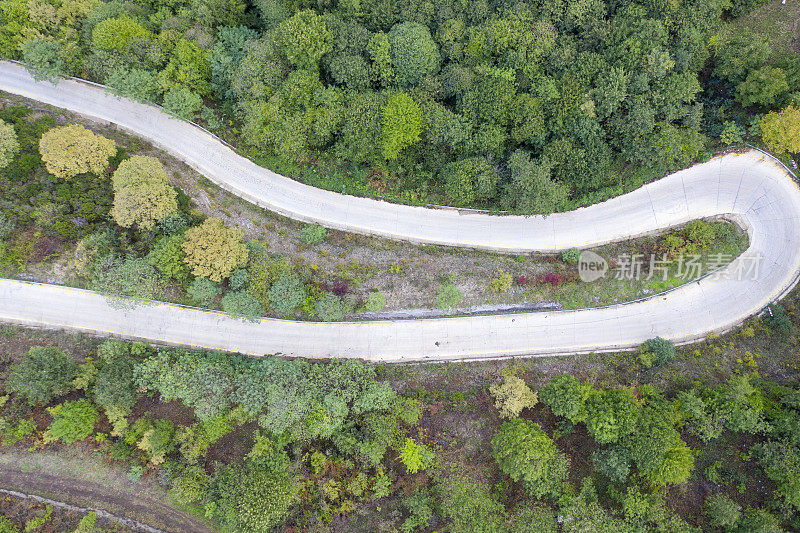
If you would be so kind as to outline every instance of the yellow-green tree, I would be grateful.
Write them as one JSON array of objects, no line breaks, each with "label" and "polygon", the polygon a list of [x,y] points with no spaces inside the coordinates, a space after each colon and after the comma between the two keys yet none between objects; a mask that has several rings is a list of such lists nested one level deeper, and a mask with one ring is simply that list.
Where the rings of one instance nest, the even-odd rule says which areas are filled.
[{"label": "yellow-green tree", "polygon": [[122,162],[112,176],[112,184],[114,192],[114,202],[111,213],[116,222],[122,227],[131,227],[136,224],[139,229],[150,230],[158,222],[177,211],[177,192],[170,186],[168,175],[160,161],[156,158],[136,155]]},{"label": "yellow-green tree", "polygon": [[74,124],[61,127],[54,128],[44,133],[39,141],[39,150],[48,172],[59,178],[69,179],[83,173],[91,172],[99,175],[108,168],[109,160],[116,152],[116,146],[114,142],[79,125]]},{"label": "yellow-green tree", "polygon": [[402,149],[420,140],[423,122],[421,109],[407,93],[397,93],[389,97],[382,114],[383,152],[384,157],[390,160],[397,159]]},{"label": "yellow-green tree", "polygon": [[208,278],[216,282],[228,277],[234,269],[243,267],[247,264],[248,256],[248,250],[242,240],[244,232],[239,229],[227,228],[221,220],[216,218],[209,218],[201,225],[188,229],[185,234],[186,239],[181,246],[186,254],[184,261],[188,264],[195,276]]},{"label": "yellow-green tree", "polygon": [[515,376],[505,376],[502,382],[494,384],[489,388],[490,392],[495,398],[495,406],[500,412],[501,417],[510,419],[517,417],[524,408],[531,408],[535,406],[537,402],[537,393],[531,390],[523,380]]},{"label": "yellow-green tree", "polygon": [[790,105],[780,112],[772,112],[763,117],[760,122],[762,137],[766,145],[772,150],[779,153],[787,151],[794,152],[800,152],[800,108]]},{"label": "yellow-green tree", "polygon": [[19,151],[20,146],[13,126],[0,120],[0,169],[4,168],[10,164]]}]

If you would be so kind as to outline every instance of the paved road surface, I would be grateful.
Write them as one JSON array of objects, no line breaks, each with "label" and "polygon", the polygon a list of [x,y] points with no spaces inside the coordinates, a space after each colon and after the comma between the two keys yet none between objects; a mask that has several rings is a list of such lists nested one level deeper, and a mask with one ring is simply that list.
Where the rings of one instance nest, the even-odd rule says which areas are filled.
[{"label": "paved road surface", "polygon": [[415,241],[500,250],[556,250],[575,246],[586,247],[648,233],[697,218],[724,215],[737,221],[750,235],[750,248],[716,277],[708,277],[660,296],[629,304],[585,310],[419,320],[323,324],[265,319],[257,323],[245,322],[214,313],[161,304],[124,311],[109,307],[104,297],[87,291],[6,280],[0,281],[0,319],[21,323],[117,333],[127,337],[261,354],[272,353],[311,357],[359,357],[376,360],[456,359],[516,355],[545,355],[631,348],[656,335],[684,343],[734,326],[795,285],[800,267],[800,190],[790,176],[770,158],[756,152],[725,156],[672,175],[623,196],[590,207],[546,217],[504,217],[411,207],[340,195],[299,184],[250,163],[201,130],[167,116],[151,106],[120,100],[93,86],[75,81],[62,81],[57,88],[47,83],[34,83],[21,67],[5,62],[0,63],[0,89],[117,124],[161,146],[234,193],[293,218],[315,220],[327,226]]}]

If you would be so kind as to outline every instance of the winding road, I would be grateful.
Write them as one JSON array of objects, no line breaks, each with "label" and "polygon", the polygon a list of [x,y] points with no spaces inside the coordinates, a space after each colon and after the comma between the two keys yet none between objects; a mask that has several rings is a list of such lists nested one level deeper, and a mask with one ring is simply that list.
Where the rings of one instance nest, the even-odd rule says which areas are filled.
[{"label": "winding road", "polygon": [[83,290],[0,279],[0,320],[32,325],[68,328],[168,343],[228,350],[258,355],[274,353],[307,357],[351,357],[387,361],[466,359],[523,355],[546,355],[629,349],[656,335],[686,343],[735,326],[790,290],[797,282],[800,271],[800,190],[791,175],[772,158],[755,151],[720,157],[669,176],[623,196],[571,212],[542,217],[496,216],[455,210],[403,206],[370,199],[346,196],[310,187],[257,166],[202,129],[166,115],[156,107],[118,98],[99,86],[78,80],[63,80],[57,85],[34,81],[20,65],[0,61],[0,89],[107,122],[146,139],[190,165],[218,185],[258,205],[295,219],[318,222],[328,227],[410,241],[502,251],[554,251],[571,247],[585,248],[657,231],[698,218],[724,215],[746,229],[751,241],[747,251],[721,271],[666,293],[636,302],[594,309],[416,320],[317,323],[270,319],[247,323],[219,313],[157,303],[126,310],[110,307],[105,296]]}]

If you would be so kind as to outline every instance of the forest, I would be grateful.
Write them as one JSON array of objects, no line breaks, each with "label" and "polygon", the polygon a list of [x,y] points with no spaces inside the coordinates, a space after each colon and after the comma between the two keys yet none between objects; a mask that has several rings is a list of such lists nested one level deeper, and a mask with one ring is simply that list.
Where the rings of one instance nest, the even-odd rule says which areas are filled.
[{"label": "forest", "polygon": [[159,103],[178,116],[194,120],[232,142],[257,161],[293,177],[340,192],[378,196],[409,203],[439,203],[527,213],[547,213],[592,203],[631,189],[645,181],[705,159],[718,149],[762,142],[776,153],[800,152],[800,138],[792,132],[799,123],[800,59],[796,53],[773,53],[768,39],[745,30],[721,33],[723,25],[758,5],[757,0],[669,2],[580,0],[576,2],[416,0],[298,0],[193,0],[189,1],[3,0],[0,6],[0,56],[24,61],[39,79],[73,74],[110,85],[122,95]]},{"label": "forest", "polygon": [[[401,365],[368,365],[357,361],[315,362],[160,347],[143,344],[3,329],[0,368],[0,440],[3,452],[31,458],[51,451],[68,458],[73,448],[109,467],[124,468],[131,482],[146,479],[167,491],[170,503],[222,531],[381,531],[465,533],[711,531],[776,533],[800,527],[800,389],[797,384],[796,293],[789,298],[790,310],[776,305],[772,316],[753,320],[725,338],[678,350],[667,340],[653,338],[635,352],[569,361],[493,362],[479,366],[449,364],[417,369]],[[17,532],[24,524],[0,517],[0,531]],[[44,522],[40,512],[26,531],[37,531]],[[575,364],[570,374],[557,370]]]}]

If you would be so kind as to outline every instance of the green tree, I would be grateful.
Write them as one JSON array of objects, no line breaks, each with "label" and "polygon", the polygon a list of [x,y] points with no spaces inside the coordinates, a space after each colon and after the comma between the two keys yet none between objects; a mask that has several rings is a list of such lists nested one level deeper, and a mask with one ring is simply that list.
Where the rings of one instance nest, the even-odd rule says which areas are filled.
[{"label": "green tree", "polygon": [[54,419],[44,434],[45,443],[60,440],[66,443],[70,443],[84,439],[92,434],[99,415],[98,409],[89,401],[84,399],[64,403],[46,409]]},{"label": "green tree", "polygon": [[256,320],[264,314],[264,309],[260,302],[252,295],[245,291],[229,291],[222,297],[222,306],[224,311],[230,315],[242,317],[253,320]]},{"label": "green tree", "polygon": [[373,35],[368,44],[367,51],[371,59],[370,72],[372,80],[382,87],[388,87],[395,77],[395,73],[392,66],[391,45],[388,36],[382,32],[378,32]]},{"label": "green tree", "polygon": [[135,155],[121,162],[112,176],[112,185],[114,192],[114,203],[111,214],[119,226],[128,227],[136,226],[143,230],[151,230],[157,223],[178,211],[177,192],[169,183],[169,177],[160,161],[154,157]]},{"label": "green tree", "polygon": [[767,61],[771,54],[770,41],[749,31],[738,31],[733,33],[731,38],[719,46],[716,52],[714,73],[718,76],[733,80],[744,79],[748,72],[761,66]]},{"label": "green tree", "polygon": [[80,174],[90,172],[98,175],[105,171],[109,164],[109,159],[116,154],[116,146],[114,142],[100,135],[96,134],[80,125],[73,124],[51,129],[44,133],[39,142],[39,150],[48,172],[59,178],[70,179]]},{"label": "green tree", "polygon": [[150,71],[139,68],[131,68],[119,67],[111,71],[111,72],[105,83],[116,90],[119,94],[128,98],[141,102],[150,101],[155,101],[160,89],[156,75]]},{"label": "green tree", "polygon": [[20,151],[20,145],[13,125],[12,125],[0,120],[0,169],[6,168],[14,159]]},{"label": "green tree", "polygon": [[172,113],[181,118],[188,120],[193,120],[198,112],[202,109],[203,105],[202,98],[197,94],[185,87],[180,86],[171,88],[164,96],[163,106],[168,112]]},{"label": "green tree", "polygon": [[316,313],[319,318],[326,322],[330,322],[342,320],[348,312],[348,307],[342,298],[332,293],[325,293],[318,299],[316,307]]},{"label": "green tree", "polygon": [[76,376],[78,367],[74,360],[56,347],[32,347],[21,361],[11,365],[5,386],[7,392],[14,393],[24,398],[31,404],[47,404],[54,398],[70,391],[72,387],[72,380]]},{"label": "green tree", "polygon": [[23,61],[34,79],[38,81],[43,80],[54,81],[59,78],[67,75],[67,65],[62,47],[59,42],[44,38],[33,38],[25,41],[22,46]]},{"label": "green tree", "polygon": [[159,73],[159,77],[162,87],[166,91],[176,88],[183,87],[201,96],[209,96],[211,88],[210,82],[211,74],[211,68],[207,51],[201,48],[197,43],[184,39],[179,39],[173,49],[172,54],[164,70]]},{"label": "green tree", "polygon": [[399,450],[400,458],[409,473],[414,474],[431,466],[435,455],[433,451],[428,448],[425,444],[417,442],[412,438],[406,438]]},{"label": "green tree", "polygon": [[181,247],[186,254],[185,262],[192,269],[192,275],[206,277],[213,281],[218,282],[230,275],[233,270],[246,266],[248,258],[248,251],[242,239],[244,233],[242,229],[227,228],[219,218],[209,218],[199,226],[188,229],[185,233],[185,240]]},{"label": "green tree", "polygon": [[768,147],[773,151],[777,153],[790,152],[800,152],[800,108],[790,105],[781,111],[777,112],[770,112],[760,120],[759,124],[763,140]]},{"label": "green tree", "polygon": [[297,498],[298,492],[298,483],[286,470],[285,464],[278,466],[263,458],[257,458],[227,467],[219,477],[217,484],[219,517],[223,523],[233,530],[242,531],[268,531],[282,523]]},{"label": "green tree", "polygon": [[555,468],[559,453],[554,443],[538,424],[520,419],[515,419],[503,423],[492,439],[492,453],[501,470],[508,475],[515,481],[523,481],[530,485],[534,485],[553,476],[558,477],[560,482],[564,473]]},{"label": "green tree", "polygon": [[600,444],[607,444],[616,442],[633,431],[637,420],[639,408],[633,395],[629,389],[607,389],[592,392],[586,403],[586,425],[590,435]]},{"label": "green tree", "polygon": [[[156,299],[164,290],[163,281],[159,274],[151,264],[145,259],[131,256],[123,259],[112,260],[108,262],[104,262],[96,266],[88,285],[90,289],[113,296],[127,296],[136,301]],[[124,300],[115,300],[113,304],[124,307],[132,303]]]},{"label": "green tree", "polygon": [[743,142],[746,131],[744,128],[733,121],[727,121],[724,123],[724,127],[720,135],[720,140],[724,145],[737,146]]},{"label": "green tree", "polygon": [[613,481],[621,483],[626,481],[630,472],[630,461],[626,451],[620,447],[616,446],[592,452],[592,460],[597,470],[604,475]]},{"label": "green tree", "polygon": [[461,159],[450,163],[444,166],[440,174],[443,179],[448,197],[458,206],[468,206],[477,201],[485,201],[495,196],[497,184],[500,178],[486,158],[478,156]]},{"label": "green tree", "polygon": [[136,389],[134,379],[134,373],[135,359],[129,355],[125,354],[108,360],[99,368],[92,391],[96,403],[105,409],[118,408],[127,413],[132,407],[136,397]]},{"label": "green tree", "polygon": [[561,209],[565,206],[569,196],[569,190],[567,186],[551,178],[552,165],[546,157],[538,161],[531,159],[530,154],[522,150],[515,150],[509,159],[508,165],[511,181],[506,187],[502,202],[503,206],[507,209],[521,214],[549,214]]},{"label": "green tree", "polygon": [[774,495],[784,501],[787,510],[800,511],[800,450],[789,442],[785,440],[781,441],[773,440],[762,444],[758,444],[753,447],[754,453],[767,475],[776,485]]},{"label": "green tree", "polygon": [[768,512],[762,509],[747,509],[742,515],[736,529],[737,533],[783,533],[784,531],[780,524],[780,520]]},{"label": "green tree", "polygon": [[396,159],[404,148],[419,141],[423,123],[421,109],[407,93],[396,93],[389,96],[382,114],[382,125],[383,157],[390,160]]},{"label": "green tree", "polygon": [[625,437],[624,441],[630,457],[636,465],[640,473],[655,484],[681,483],[687,480],[693,466],[693,456],[674,427],[672,421],[667,414],[653,408],[647,407],[642,410],[636,423],[635,431]]},{"label": "green tree", "polygon": [[557,416],[567,418],[570,422],[575,423],[584,421],[586,417],[586,402],[592,392],[592,387],[588,384],[583,384],[576,378],[568,374],[563,374],[552,379],[539,392],[539,400],[550,407],[553,413]]},{"label": "green tree", "polygon": [[722,529],[726,529],[733,528],[737,523],[741,515],[741,506],[732,500],[725,494],[717,494],[706,499],[704,507],[705,514],[709,519],[712,526]]},{"label": "green tree", "polygon": [[512,375],[506,375],[501,382],[493,384],[489,389],[490,394],[495,398],[495,406],[500,412],[501,418],[516,418],[524,408],[533,408],[537,402],[537,394],[528,387],[524,380]]},{"label": "green tree", "polygon": [[187,290],[188,296],[198,305],[205,307],[212,307],[214,298],[221,293],[221,289],[219,285],[207,278],[202,277],[194,280],[189,286]]},{"label": "green tree", "polygon": [[211,483],[210,479],[208,475],[200,465],[190,465],[183,468],[180,473],[175,479],[170,493],[179,502],[185,505],[189,505],[204,499],[210,487]]},{"label": "green tree", "polygon": [[128,16],[113,18],[108,18],[96,24],[92,30],[92,43],[93,47],[99,50],[114,52],[123,52],[127,50],[130,45],[137,41],[147,41],[153,38],[151,33],[137,22]]},{"label": "green tree", "polygon": [[271,307],[280,313],[288,315],[293,313],[298,306],[306,299],[306,292],[304,287],[297,275],[291,272],[286,272],[280,276],[270,288],[267,294],[269,301]]},{"label": "green tree", "polygon": [[181,283],[185,283],[189,278],[189,269],[185,262],[185,253],[182,248],[182,244],[184,240],[183,234],[166,235],[158,238],[151,247],[151,250],[147,256],[147,261],[157,269],[165,278],[174,279]]},{"label": "green tree", "polygon": [[416,86],[425,75],[434,74],[438,71],[441,59],[438,48],[427,27],[416,22],[407,21],[393,26],[388,35],[396,83],[402,87]]},{"label": "green tree", "polygon": [[774,104],[780,95],[788,91],[789,87],[785,73],[782,69],[769,66],[765,66],[759,69],[750,71],[747,75],[746,79],[737,86],[736,92],[737,98],[744,106],[748,106],[758,104],[765,106],[770,106]]},{"label": "green tree", "polygon": [[363,91],[370,87],[370,70],[367,62],[362,55],[342,55],[334,57],[331,61],[329,68],[332,76],[337,83],[351,89],[358,91]]},{"label": "green tree", "polygon": [[438,469],[435,476],[437,489],[440,495],[440,506],[444,517],[450,520],[449,529],[450,533],[495,533],[503,531],[506,520],[504,506],[493,498],[487,479],[487,474],[481,469],[468,468],[458,463],[449,463]]},{"label": "green tree", "polygon": [[274,40],[276,48],[281,51],[289,63],[301,69],[316,69],[321,58],[331,50],[332,35],[326,24],[325,19],[312,10],[308,9],[296,13],[290,18],[280,23],[275,33]]}]

